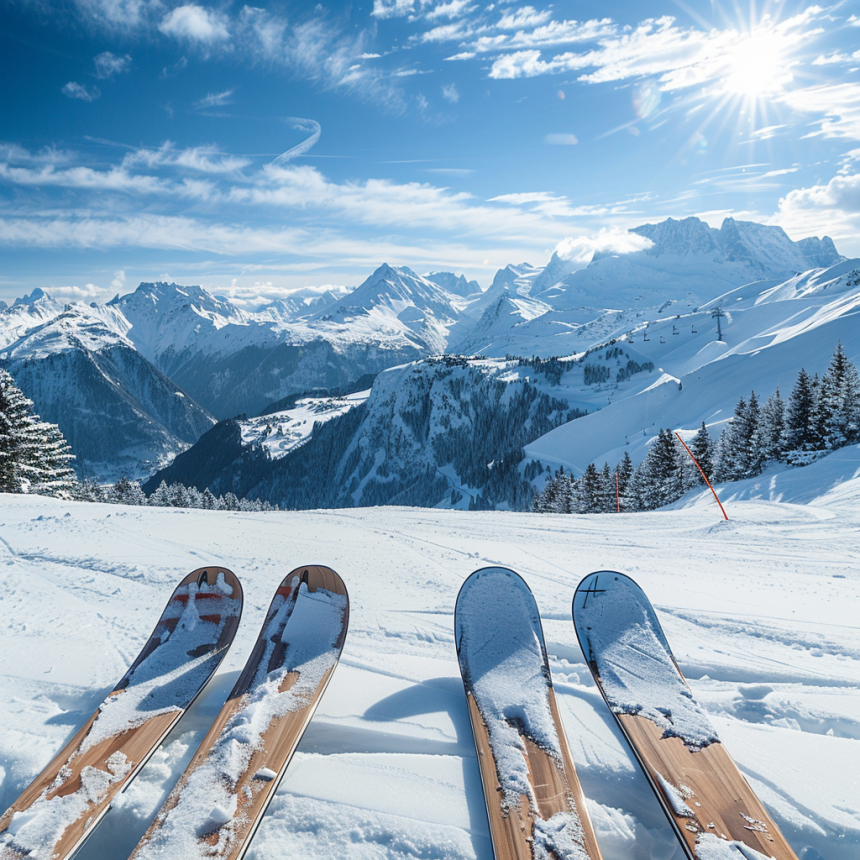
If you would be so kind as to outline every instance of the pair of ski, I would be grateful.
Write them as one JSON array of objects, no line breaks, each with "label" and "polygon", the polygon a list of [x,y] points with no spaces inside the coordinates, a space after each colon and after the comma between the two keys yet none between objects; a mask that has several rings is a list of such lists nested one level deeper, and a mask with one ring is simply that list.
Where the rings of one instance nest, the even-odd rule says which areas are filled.
[{"label": "pair of ski", "polygon": [[[238,860],[244,856],[338,662],[347,631],[349,612],[348,594],[339,575],[325,566],[306,566],[292,571],[279,585],[250,658],[193,759],[132,855],[135,860],[157,857]],[[125,790],[216,671],[232,642],[242,614],[243,592],[237,576],[222,567],[196,569],[179,583],[146,645],[123,678],[86,723],[0,819],[0,860],[66,860],[76,853],[96,827],[119,792]]]},{"label": "pair of ski", "polygon": [[[573,623],[587,663],[604,699],[641,766],[689,860],[798,860],[723,746],[680,671],[649,600],[632,579],[618,572],[600,571],[584,578],[573,595]],[[558,713],[538,609],[528,586],[513,570],[486,567],[473,573],[464,583],[456,601],[455,638],[477,752],[496,860],[600,860],[601,856]]]}]

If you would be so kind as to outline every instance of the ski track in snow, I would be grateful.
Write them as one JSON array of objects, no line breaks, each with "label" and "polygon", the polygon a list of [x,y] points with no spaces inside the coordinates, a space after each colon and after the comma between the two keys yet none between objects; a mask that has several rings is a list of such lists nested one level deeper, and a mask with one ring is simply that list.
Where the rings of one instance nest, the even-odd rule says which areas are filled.
[{"label": "ski track in snow", "polygon": [[569,743],[605,860],[682,860],[674,835],[591,680],[579,650],[569,612],[574,589],[585,573],[610,568],[630,574],[650,596],[677,660],[720,737],[803,860],[855,860],[860,853],[860,636],[856,621],[860,584],[853,539],[860,529],[860,480],[856,479],[806,505],[738,500],[729,506],[730,523],[720,522],[711,500],[658,513],[584,517],[386,508],[266,514],[126,508],[25,497],[0,496],[0,586],[4,606],[0,632],[0,806],[7,807],[93,711],[138,653],[178,578],[202,564],[222,564],[239,574],[245,591],[244,619],[232,648],[216,676],[78,854],[78,860],[126,860],[189,761],[245,663],[278,582],[297,564],[324,563],[339,571],[351,593],[351,625],[342,660],[259,831],[247,860],[350,858],[491,860],[491,850],[478,769],[454,644],[453,607],[460,584],[477,567],[510,566],[528,581],[541,612],[555,688]]}]

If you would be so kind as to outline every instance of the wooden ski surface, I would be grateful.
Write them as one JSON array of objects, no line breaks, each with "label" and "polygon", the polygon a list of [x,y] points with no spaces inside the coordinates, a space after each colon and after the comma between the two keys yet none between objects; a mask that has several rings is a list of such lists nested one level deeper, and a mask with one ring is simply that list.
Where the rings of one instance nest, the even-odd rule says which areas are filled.
[{"label": "wooden ski surface", "polygon": [[[553,860],[601,860],[601,855],[563,729],[554,693],[538,611],[528,586],[515,572],[502,568],[485,568],[474,573],[464,584],[458,597],[455,619],[456,641],[483,788],[495,860],[532,860],[536,857],[549,857]],[[509,725],[517,731],[520,749],[528,773],[528,793],[521,793],[512,803],[511,792],[505,790],[500,763],[492,745],[488,723],[475,694],[473,673],[462,638],[466,633],[457,621],[463,617],[464,592],[471,578],[479,575],[490,578],[503,601],[505,589],[513,589],[532,611],[536,623],[533,629],[540,651],[541,673],[533,680],[542,686],[552,726],[552,744],[557,751],[550,751],[536,741],[517,719],[508,720]],[[569,824],[566,836],[555,845],[551,836],[541,836],[545,823],[550,823],[547,833],[562,830],[565,822]],[[517,636],[503,621],[497,628],[501,636]],[[576,845],[565,837],[576,831]],[[476,642],[472,647],[483,648],[487,643]],[[484,606],[485,611],[492,612],[492,607]]]},{"label": "wooden ski surface", "polygon": [[[185,860],[199,857],[240,860],[245,854],[336,667],[346,637],[349,615],[348,593],[339,575],[329,568],[317,565],[296,568],[282,581],[271,604],[254,649],[227,700],[182,777],[131,856],[136,860],[154,857],[180,857]],[[280,708],[260,724],[259,735],[250,726],[262,706],[274,695],[295,693],[302,685],[304,671],[313,680],[309,688]],[[232,772],[225,760],[236,757],[239,746],[245,749],[239,772]],[[300,650],[315,625],[316,639],[309,654]],[[315,603],[322,604],[323,615],[310,615]],[[313,675],[313,660],[321,661]]]},{"label": "wooden ski surface", "polygon": [[[626,645],[621,638],[634,624],[647,624],[664,649],[672,671],[683,685],[688,700],[695,704],[689,685],[678,667],[652,606],[640,588],[628,576],[612,571],[601,571],[588,576],[580,583],[573,600],[574,623],[580,643],[597,685],[650,783],[682,845],[689,860],[700,860],[714,850],[715,840],[740,843],[758,853],[738,851],[738,857],[754,860],[769,858],[776,860],[797,860],[796,855],[714,732],[714,741],[700,748],[678,736],[667,736],[664,728],[648,717],[625,711],[604,687],[600,670],[613,671],[601,649],[594,647],[593,630],[587,626],[585,608],[591,600],[589,620],[593,620],[597,601],[605,603],[607,619],[613,616],[612,597],[635,601],[643,609],[637,619],[626,613],[627,629],[619,625],[610,660],[617,665],[624,663]],[[651,655],[655,661],[663,655]]]},{"label": "wooden ski surface", "polygon": [[[155,628],[136,660],[99,708],[0,818],[0,860],[15,860],[31,856],[66,860],[74,855],[107,812],[114,797],[131,782],[217,669],[233,640],[241,616],[243,591],[236,575],[224,568],[211,566],[193,571],[178,584]],[[125,707],[133,700],[138,707]]]}]

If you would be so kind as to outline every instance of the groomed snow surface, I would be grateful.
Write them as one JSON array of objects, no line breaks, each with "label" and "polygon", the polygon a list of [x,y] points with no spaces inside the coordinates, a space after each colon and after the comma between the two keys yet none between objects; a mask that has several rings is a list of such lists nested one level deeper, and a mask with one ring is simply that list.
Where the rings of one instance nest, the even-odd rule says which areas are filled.
[{"label": "groomed snow surface", "polygon": [[[855,860],[860,854],[860,577],[857,567],[860,526],[860,479],[855,465],[835,489],[830,458],[794,473],[803,504],[791,504],[792,485],[767,478],[770,496],[782,492],[782,501],[728,500],[729,523],[723,522],[711,498],[698,497],[685,509],[626,515],[564,516],[384,508],[318,512],[250,514],[84,504],[20,496],[0,496],[0,806],[7,807],[97,706],[135,658],[178,579],[200,565],[218,563],[238,573],[245,590],[245,614],[233,646],[216,676],[79,854],[79,860],[126,860],[188,762],[250,653],[277,584],[297,564],[326,563],[342,575],[351,595],[350,631],[338,668],[250,850],[248,860],[306,858],[459,860],[492,857],[480,780],[454,643],[453,612],[458,589],[469,573],[483,566],[509,566],[526,578],[540,610],[555,687],[566,732],[605,860],[682,860],[674,835],[589,675],[569,616],[572,594],[582,575],[611,568],[630,574],[650,597],[682,670],[720,737],[802,860]],[[737,498],[762,491],[732,484]],[[858,455],[854,449],[840,455],[839,468]]]}]

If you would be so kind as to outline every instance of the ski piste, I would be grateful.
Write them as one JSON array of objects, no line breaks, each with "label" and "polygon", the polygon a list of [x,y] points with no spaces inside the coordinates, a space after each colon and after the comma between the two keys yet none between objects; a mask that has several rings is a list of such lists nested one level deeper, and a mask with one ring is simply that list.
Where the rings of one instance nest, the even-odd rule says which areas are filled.
[{"label": "ski piste", "polygon": [[795,854],[735,764],[680,672],[653,608],[642,589],[628,576],[614,571],[599,571],[586,576],[575,591],[572,610],[577,636],[596,683],[639,762],[690,860],[798,860]]},{"label": "ski piste", "polygon": [[600,860],[601,856],[559,717],[538,610],[531,591],[519,575],[509,569],[493,567],[477,570],[462,584],[455,608],[455,639],[482,780],[495,860]]},{"label": "ski piste", "polygon": [[134,860],[161,858],[240,860],[244,856],[296,748],[326,688],[339,659],[348,629],[349,602],[346,588],[337,573],[325,566],[304,566],[291,571],[278,587],[249,660],[220,712],[189,765],[133,853]]},{"label": "ski piste", "polygon": [[0,860],[66,860],[74,855],[107,812],[113,798],[131,782],[217,669],[233,640],[241,615],[244,597],[238,578],[225,568],[211,566],[193,571],[176,588],[146,644],[125,675],[85,724],[0,818]]}]

